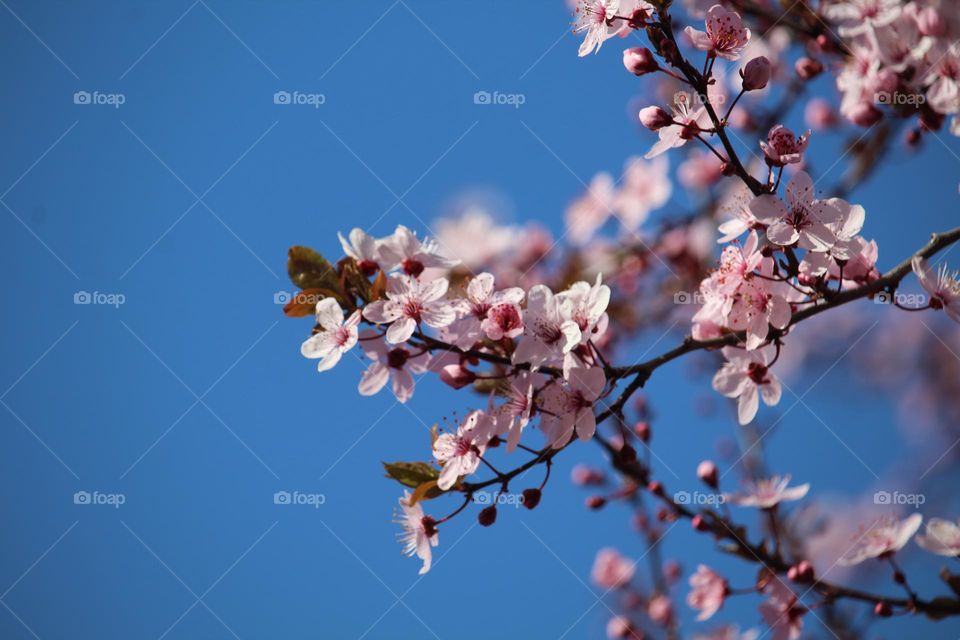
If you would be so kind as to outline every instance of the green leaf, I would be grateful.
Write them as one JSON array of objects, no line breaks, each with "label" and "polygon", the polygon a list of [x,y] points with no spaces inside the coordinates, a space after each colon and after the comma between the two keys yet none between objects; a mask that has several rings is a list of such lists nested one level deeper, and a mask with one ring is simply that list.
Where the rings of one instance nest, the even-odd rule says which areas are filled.
[{"label": "green leaf", "polygon": [[394,479],[403,485],[414,489],[427,482],[436,481],[439,477],[439,470],[435,467],[427,463],[421,462],[397,462],[391,463],[383,462],[387,477]]},{"label": "green leaf", "polygon": [[293,246],[288,253],[288,273],[292,283],[302,289],[328,289],[336,291],[340,290],[338,274],[332,265],[321,255],[310,248],[299,246]]}]

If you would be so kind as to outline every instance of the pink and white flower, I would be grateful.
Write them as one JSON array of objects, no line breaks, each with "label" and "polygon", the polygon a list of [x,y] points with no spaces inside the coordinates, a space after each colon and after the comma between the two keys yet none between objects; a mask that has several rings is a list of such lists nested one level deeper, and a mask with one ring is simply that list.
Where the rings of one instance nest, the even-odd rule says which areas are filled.
[{"label": "pink and white flower", "polygon": [[717,56],[729,60],[737,60],[740,56],[743,49],[749,41],[751,36],[750,30],[744,26],[740,15],[723,7],[719,4],[715,4],[708,10],[705,23],[706,32],[697,30],[690,26],[685,28],[685,32],[697,49],[708,52],[709,56]]},{"label": "pink and white flower", "polygon": [[806,496],[810,488],[809,482],[804,484],[789,488],[790,475],[783,476],[775,475],[769,478],[752,481],[747,481],[744,492],[728,495],[727,499],[735,505],[763,509],[771,509],[781,503],[799,500]]},{"label": "pink and white flower", "polygon": [[699,97],[692,93],[680,91],[674,97],[674,104],[672,108],[672,114],[673,124],[661,127],[657,131],[659,140],[643,158],[651,159],[662,154],[671,149],[681,147],[690,139],[694,138],[702,131],[709,130],[712,125],[708,114],[704,105],[700,103]]},{"label": "pink and white flower", "polygon": [[713,616],[722,606],[726,597],[729,593],[729,586],[726,580],[706,565],[700,564],[695,574],[690,577],[689,582],[691,589],[687,597],[687,603],[690,607],[699,611],[696,621],[704,621]]},{"label": "pink and white flower", "polygon": [[933,109],[942,114],[951,114],[960,111],[960,45],[953,43],[944,51],[934,51],[932,55],[935,61],[925,79],[925,84],[929,84],[926,94],[926,98]]},{"label": "pink and white flower", "polygon": [[669,163],[668,158],[662,157],[651,161],[646,161],[641,158],[629,158],[626,163],[620,187],[616,194],[613,205],[619,215],[619,220],[628,231],[636,231],[646,220],[651,212],[663,206],[669,201],[672,191],[672,183],[668,177]]},{"label": "pink and white flower", "polygon": [[841,566],[852,566],[871,558],[885,558],[900,550],[914,535],[922,524],[922,514],[915,513],[902,520],[889,516],[882,517],[860,532],[855,539],[854,546],[837,561]]},{"label": "pink and white flower", "polygon": [[394,234],[383,240],[380,246],[380,253],[383,259],[392,264],[398,265],[406,274],[415,278],[420,276],[425,269],[431,268],[448,269],[460,263],[460,259],[445,256],[437,242],[429,238],[422,240],[418,239],[415,233],[403,225],[398,225]]},{"label": "pink and white flower", "polygon": [[344,353],[352,348],[356,344],[358,337],[358,327],[360,320],[360,312],[354,312],[345,322],[343,312],[338,302],[332,298],[324,298],[316,304],[316,321],[320,329],[304,342],[301,346],[301,352],[304,357],[312,359],[320,359],[317,367],[318,371],[327,371],[338,363]]},{"label": "pink and white flower", "polygon": [[756,197],[750,204],[750,209],[759,222],[768,226],[766,233],[770,241],[781,246],[789,246],[796,244],[801,248],[813,251],[828,251],[836,241],[836,235],[829,225],[837,223],[840,219],[842,214],[830,201],[814,199],[814,183],[806,172],[800,171],[789,182],[786,192],[786,203],[775,195],[766,194]]},{"label": "pink and white flower", "polygon": [[545,402],[541,426],[550,444],[556,449],[568,444],[575,432],[582,442],[593,437],[596,430],[596,418],[594,412],[594,403],[600,396],[606,383],[606,377],[601,367],[584,368],[576,367],[570,370],[568,383],[566,387],[558,383],[548,387],[544,394]]},{"label": "pink and white flower", "polygon": [[584,33],[584,40],[579,49],[579,56],[583,57],[598,50],[606,40],[616,35],[621,29],[623,25],[615,17],[620,9],[621,0],[580,0],[576,9],[576,18],[573,33]]},{"label": "pink and white flower", "polygon": [[934,309],[941,309],[953,320],[960,322],[960,272],[950,273],[948,266],[943,262],[936,272],[929,264],[926,259],[917,256],[912,259],[912,270],[918,278],[922,287],[926,290],[930,297],[929,306]]},{"label": "pink and white flower", "polygon": [[399,500],[400,511],[396,515],[395,522],[401,525],[402,531],[399,538],[403,546],[403,553],[408,556],[415,555],[424,562],[418,574],[423,575],[430,570],[432,562],[432,552],[431,547],[436,547],[439,542],[438,533],[433,519],[425,515],[419,502],[412,506],[409,503],[411,495],[409,491],[405,491],[403,496]]},{"label": "pink and white flower", "polygon": [[802,616],[808,611],[800,603],[798,597],[781,580],[774,578],[767,583],[765,590],[769,596],[768,600],[760,604],[759,610],[764,620],[771,628],[772,633],[771,640],[795,640],[800,637],[803,625]]},{"label": "pink and white flower", "polygon": [[469,475],[475,472],[479,465],[489,439],[489,416],[480,411],[472,411],[454,433],[444,433],[438,436],[433,445],[433,456],[443,467],[438,480],[438,487],[445,491],[451,488],[457,481],[459,477]]},{"label": "pink and white flower", "polygon": [[752,277],[744,281],[732,296],[726,320],[726,326],[736,331],[744,331],[746,335],[745,345],[747,350],[754,350],[760,347],[768,337],[770,325],[777,329],[784,329],[789,325],[792,314],[790,305],[787,301],[790,289],[786,283],[771,280],[774,272],[774,262],[772,258],[764,258],[761,262],[758,272],[762,278]]},{"label": "pink and white flower", "polygon": [[363,317],[376,324],[390,324],[386,333],[386,341],[392,344],[401,344],[411,337],[421,322],[435,328],[441,328],[450,325],[456,318],[454,307],[445,298],[449,284],[445,278],[440,278],[424,283],[413,277],[399,274],[392,274],[388,279],[386,289],[387,300],[378,300],[370,303],[363,310]]},{"label": "pink and white flower", "polygon": [[572,313],[572,302],[568,299],[555,295],[546,285],[534,285],[527,294],[527,305],[523,315],[524,333],[513,355],[513,362],[518,363],[528,363],[537,367],[548,361],[561,359],[581,342],[581,332],[577,323],[571,319]]},{"label": "pink and white flower", "polygon": [[615,548],[602,548],[597,554],[591,572],[592,581],[601,588],[609,590],[620,588],[628,584],[635,574],[635,563],[622,555]]},{"label": "pink and white flower", "polygon": [[791,130],[782,125],[778,124],[769,131],[767,142],[760,141],[760,146],[763,151],[767,165],[779,167],[800,162],[809,143],[809,130],[798,138]]},{"label": "pink and white flower", "polygon": [[846,0],[848,1],[828,4],[823,9],[824,16],[831,21],[839,23],[839,32],[841,36],[849,37],[872,33],[877,29],[891,24],[900,16],[902,9],[901,0]]},{"label": "pink and white flower", "polygon": [[338,237],[345,254],[355,260],[361,272],[368,277],[373,275],[379,270],[386,272],[396,267],[395,263],[385,260],[381,250],[384,242],[371,236],[359,228],[353,228],[348,235],[349,240],[338,232]]},{"label": "pink and white flower", "polygon": [[614,200],[616,194],[614,180],[608,173],[602,172],[595,175],[585,193],[568,207],[565,218],[567,235],[571,242],[578,245],[583,244],[590,240],[594,235],[606,222],[613,212]]},{"label": "pink and white flower", "polygon": [[429,353],[412,353],[404,347],[388,345],[374,330],[366,330],[360,333],[359,339],[366,355],[374,361],[362,375],[358,390],[361,395],[368,396],[378,393],[392,379],[392,391],[399,402],[404,403],[412,397],[415,385],[413,374],[422,374],[428,370],[431,357]]},{"label": "pink and white flower", "polygon": [[917,535],[916,540],[919,546],[932,553],[950,557],[960,557],[960,526],[956,523],[938,518],[931,518],[926,524],[926,535]]},{"label": "pink and white flower", "polygon": [[533,396],[535,383],[539,376],[526,371],[522,371],[513,377],[506,391],[507,400],[498,408],[496,421],[498,434],[507,434],[507,453],[513,452],[519,442],[523,431],[529,422],[535,409]]},{"label": "pink and white flower", "polygon": [[504,337],[512,338],[521,334],[523,330],[520,306],[525,294],[522,288],[514,287],[499,291],[494,290],[494,276],[489,273],[481,273],[471,279],[466,288],[466,298],[456,305],[462,317],[449,326],[449,332],[457,346],[464,349],[468,348],[485,335],[492,340],[499,340]]}]

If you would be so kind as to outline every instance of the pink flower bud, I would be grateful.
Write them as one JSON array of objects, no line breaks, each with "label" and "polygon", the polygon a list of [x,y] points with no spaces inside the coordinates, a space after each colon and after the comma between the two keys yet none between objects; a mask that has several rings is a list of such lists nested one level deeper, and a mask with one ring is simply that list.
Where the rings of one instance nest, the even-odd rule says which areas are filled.
[{"label": "pink flower bud", "polygon": [[922,35],[938,37],[945,35],[947,28],[946,22],[941,14],[934,7],[927,7],[920,10],[916,16],[916,20],[919,31]]},{"label": "pink flower bud", "polygon": [[837,122],[837,116],[834,110],[827,101],[821,98],[814,98],[809,101],[805,109],[805,119],[808,126],[815,129],[827,129],[833,127]]},{"label": "pink flower bud", "polygon": [[795,62],[795,70],[799,77],[804,80],[809,80],[820,74],[824,68],[822,64],[818,61],[808,57],[802,57]]},{"label": "pink flower bud", "polygon": [[867,127],[871,126],[877,122],[882,118],[882,114],[873,104],[864,101],[856,104],[847,111],[846,115],[851,122],[862,127]]},{"label": "pink flower bud", "polygon": [[605,479],[602,472],[591,468],[581,464],[577,464],[572,470],[571,477],[573,483],[580,486],[604,484]]},{"label": "pink flower bud", "polygon": [[673,123],[670,115],[660,107],[654,106],[643,108],[639,113],[639,117],[641,124],[652,131],[656,131]]},{"label": "pink flower bud", "polygon": [[623,64],[628,71],[638,76],[646,74],[657,70],[659,67],[651,51],[644,47],[626,48],[623,53]]},{"label": "pink flower bud", "polygon": [[606,499],[601,496],[590,496],[585,502],[586,506],[590,509],[597,510],[603,507],[606,503]]},{"label": "pink flower bud", "polygon": [[701,532],[709,530],[709,526],[707,522],[699,515],[695,515],[691,520],[691,524],[694,529]]},{"label": "pink flower bud", "polygon": [[712,488],[716,488],[718,485],[718,470],[715,464],[709,460],[704,460],[697,466],[697,475],[699,479]]},{"label": "pink flower bud", "polygon": [[648,615],[654,623],[665,626],[670,623],[673,613],[671,601],[667,596],[661,595],[656,595],[649,600],[647,610]]},{"label": "pink flower bud", "polygon": [[769,60],[765,56],[760,56],[750,60],[745,66],[741,72],[743,89],[747,91],[759,90],[765,88],[769,81],[772,73],[772,66]]},{"label": "pink flower bud", "polygon": [[645,421],[640,421],[634,425],[633,432],[642,442],[647,443],[649,442],[651,435],[651,429],[649,423]]},{"label": "pink flower bud", "polygon": [[476,375],[471,372],[459,364],[452,364],[443,367],[440,373],[440,379],[445,383],[455,389],[459,389],[471,384],[476,379]]},{"label": "pink flower bud", "polygon": [[886,601],[881,601],[876,604],[874,610],[875,614],[879,617],[890,617],[892,614],[892,608],[890,604]]}]

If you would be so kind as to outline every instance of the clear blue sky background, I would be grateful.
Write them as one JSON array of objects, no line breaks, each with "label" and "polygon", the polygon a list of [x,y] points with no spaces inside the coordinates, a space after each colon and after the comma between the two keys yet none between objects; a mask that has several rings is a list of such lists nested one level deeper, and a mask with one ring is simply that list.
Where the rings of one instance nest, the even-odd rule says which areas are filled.
[{"label": "clear blue sky background", "polygon": [[[399,490],[382,477],[380,459],[425,459],[429,444],[425,425],[477,401],[427,380],[407,407],[386,394],[362,399],[354,390],[362,366],[352,358],[323,376],[297,353],[310,322],[283,319],[273,294],[291,289],[284,272],[287,247],[305,243],[333,256],[339,251],[334,232],[359,225],[384,236],[399,222],[422,231],[465,191],[495,189],[510,198],[512,221],[538,219],[559,232],[562,210],[596,170],[618,171],[626,157],[646,151],[652,140],[626,114],[640,84],[619,65],[620,42],[612,42],[596,57],[578,61],[565,5],[557,1],[472,3],[469,8],[448,2],[64,2],[5,0],[0,15],[3,58],[0,256],[5,274],[0,479],[4,521],[0,569],[0,638],[359,638],[579,637],[600,638],[609,613],[587,577],[597,547],[613,544],[634,557],[642,550],[623,508],[588,514],[567,478],[574,460],[600,461],[593,446],[579,446],[562,456],[544,503],[535,512],[504,510],[495,528],[481,530],[468,515],[443,529],[436,568],[419,580],[416,561],[401,557],[390,520]],[[883,267],[922,244],[930,230],[956,225],[960,145],[943,135],[910,160],[899,157],[853,199],[868,206],[868,236],[880,240]],[[692,470],[733,427],[726,419],[704,419],[694,414],[690,393],[707,393],[707,380],[690,381],[683,364],[673,364],[652,380],[657,453],[683,480],[663,472],[669,485],[693,489]],[[773,465],[822,491],[856,494],[873,490],[877,480],[800,406],[785,419],[769,450]],[[804,400],[879,474],[899,457],[890,405],[852,380],[841,365]],[[667,544],[667,555],[691,549],[746,582],[754,568],[710,553],[710,544],[681,525]],[[278,489],[325,494],[322,508],[276,506],[271,498]],[[474,105],[473,93],[481,90],[525,94],[522,108]],[[122,508],[73,504],[76,491],[124,494]],[[322,107],[273,104],[275,91],[324,94]],[[74,305],[77,291],[123,294],[123,306]],[[73,104],[77,91],[124,94],[123,106]],[[756,622],[755,599],[730,605],[717,619]],[[814,139],[814,158],[822,169],[840,155],[835,141]],[[923,637],[956,637],[955,622]]]}]

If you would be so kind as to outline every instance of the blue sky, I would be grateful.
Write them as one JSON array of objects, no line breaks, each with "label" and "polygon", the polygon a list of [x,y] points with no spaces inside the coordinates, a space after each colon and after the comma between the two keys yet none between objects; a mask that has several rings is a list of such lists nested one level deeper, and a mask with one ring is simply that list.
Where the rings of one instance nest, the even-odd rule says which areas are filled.
[{"label": "blue sky", "polygon": [[[507,221],[538,220],[559,233],[563,209],[596,171],[618,172],[627,156],[643,153],[653,141],[627,114],[642,86],[621,68],[618,42],[580,61],[563,2],[510,3],[499,0],[466,9],[439,0],[353,3],[269,2],[7,2],[0,10],[6,93],[0,121],[7,150],[0,158],[2,249],[8,311],[2,341],[0,484],[6,514],[0,568],[0,632],[3,638],[225,638],[562,637],[600,638],[609,612],[587,581],[592,558],[600,546],[614,545],[635,558],[642,551],[623,508],[590,514],[567,479],[574,461],[602,461],[596,448],[581,445],[560,457],[550,489],[536,512],[504,510],[495,528],[481,529],[465,516],[443,529],[436,568],[420,580],[416,562],[401,557],[390,518],[399,491],[382,477],[380,461],[426,457],[428,425],[476,400],[426,379],[406,406],[386,394],[361,399],[354,390],[362,366],[351,359],[323,376],[297,352],[310,322],[284,319],[273,297],[291,288],[284,274],[287,247],[304,243],[332,256],[340,251],[334,234],[358,225],[383,236],[400,222],[426,233],[428,225],[471,193],[497,194]],[[817,477],[814,489],[853,495],[870,490],[899,455],[891,407],[839,368],[831,369],[804,401],[848,443],[844,448],[801,407],[784,420],[769,449],[772,466],[802,479]],[[902,152],[854,198],[868,210],[867,236],[879,240],[883,267],[923,244],[929,231],[956,225],[960,145],[943,134],[909,159]],[[692,489],[692,470],[733,427],[721,412],[708,419],[694,413],[689,397],[709,394],[707,381],[679,362],[659,371],[647,389],[656,406],[655,451],[684,481],[667,474],[669,484]],[[745,580],[754,568],[710,552],[710,544],[681,525],[671,536],[667,556],[691,548]],[[277,490],[324,494],[320,508],[274,505]],[[81,491],[123,495],[124,505],[76,505],[72,496]],[[814,139],[814,161],[824,168],[840,155],[837,139]],[[524,95],[523,106],[474,104],[476,91]],[[754,601],[730,605],[719,619],[755,623]],[[323,96],[321,105],[273,103],[277,91]],[[74,304],[79,292],[98,293],[97,304]],[[652,336],[639,339],[636,356],[652,345]]]}]

